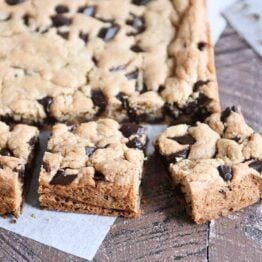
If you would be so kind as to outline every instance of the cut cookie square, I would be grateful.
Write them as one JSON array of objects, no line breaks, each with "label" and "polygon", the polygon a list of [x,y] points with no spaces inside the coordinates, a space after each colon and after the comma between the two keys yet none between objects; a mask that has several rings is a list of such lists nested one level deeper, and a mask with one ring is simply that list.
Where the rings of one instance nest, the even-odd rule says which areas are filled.
[{"label": "cut cookie square", "polygon": [[0,215],[13,215],[17,217],[21,214],[21,209],[25,194],[25,188],[31,173],[32,162],[35,154],[35,150],[39,133],[36,127],[20,124],[11,127],[0,121]]},{"label": "cut cookie square", "polygon": [[202,223],[223,216],[259,201],[262,196],[262,139],[260,134],[254,132],[246,123],[241,113],[237,107],[228,108],[221,114],[213,114],[207,119],[205,123],[198,122],[195,126],[183,125],[171,126],[158,137],[156,141],[156,147],[159,152],[164,158],[168,166],[172,180],[175,185],[180,187],[185,196],[187,204],[187,209],[196,223]]},{"label": "cut cookie square", "polygon": [[18,121],[40,123],[52,120],[63,122],[84,122],[100,117],[109,117],[119,121],[129,120],[134,121],[171,121],[177,123],[192,122],[203,119],[211,114],[220,110],[213,54],[205,0],[186,1],[176,0],[130,0],[70,1],[58,0],[54,1],[32,0],[0,0],[0,118],[11,119]]},{"label": "cut cookie square", "polygon": [[145,128],[136,124],[128,123],[120,125],[115,121],[110,119],[99,119],[101,120],[81,124],[76,126],[68,126],[64,124],[56,124],[53,128],[44,157],[39,180],[39,200],[41,207],[54,210],[105,215],[119,215],[127,217],[135,217],[140,215],[140,185],[143,171],[144,155],[144,151],[147,140]]}]

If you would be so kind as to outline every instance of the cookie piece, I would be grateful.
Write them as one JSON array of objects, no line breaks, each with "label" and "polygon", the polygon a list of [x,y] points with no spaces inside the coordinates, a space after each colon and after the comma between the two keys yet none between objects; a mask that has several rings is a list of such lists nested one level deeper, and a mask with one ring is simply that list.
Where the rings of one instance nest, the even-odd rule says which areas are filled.
[{"label": "cookie piece", "polygon": [[68,126],[64,124],[57,124],[53,128],[44,157],[39,180],[39,199],[40,205],[44,208],[62,211],[66,211],[107,215],[119,215],[127,217],[135,217],[140,215],[140,193],[139,191],[143,169],[144,155],[143,151],[147,142],[146,131],[144,127],[131,123],[127,123],[121,126],[116,121],[109,119],[101,119],[96,122],[83,123],[77,126]]},{"label": "cookie piece", "polygon": [[217,83],[213,58],[213,48],[210,37],[205,0],[188,1],[174,0],[155,0],[145,1],[111,0],[92,1],[34,0],[14,1],[0,0],[0,117],[18,121],[40,123],[51,120],[62,122],[82,122],[99,117],[110,117],[117,120],[146,121],[152,122],[165,120],[177,123],[186,122],[194,122],[198,119],[204,119],[212,113],[220,110],[218,98]]},{"label": "cookie piece", "polygon": [[11,214],[17,217],[20,215],[25,192],[25,187],[30,175],[30,169],[34,155],[39,133],[36,127],[21,124],[11,127],[0,121],[0,215],[6,215]]},{"label": "cookie piece", "polygon": [[196,126],[182,125],[178,125],[170,127],[159,136],[156,141],[156,147],[167,163],[173,183],[181,188],[185,195],[188,211],[196,223],[202,223],[223,216],[259,201],[262,196],[262,137],[247,125],[239,109],[235,107],[231,107],[226,109],[222,114],[212,114],[205,123],[198,122]]}]

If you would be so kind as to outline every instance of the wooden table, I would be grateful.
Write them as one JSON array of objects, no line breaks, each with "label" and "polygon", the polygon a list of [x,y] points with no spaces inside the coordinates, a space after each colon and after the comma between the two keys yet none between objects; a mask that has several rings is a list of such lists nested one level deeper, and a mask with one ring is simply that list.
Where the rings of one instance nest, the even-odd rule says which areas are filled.
[{"label": "wooden table", "polygon": [[[172,261],[176,260],[187,261],[236,261],[240,262],[244,261],[257,262],[262,261],[262,207],[260,203],[233,214],[226,218],[222,218],[214,222],[198,225],[193,224],[185,212],[180,200],[170,186],[167,179],[167,175],[157,157],[152,155],[147,163],[143,187],[144,194],[142,202],[144,214],[141,218],[131,220],[120,218],[116,221],[96,255],[94,261]],[[216,47],[216,60],[221,99],[223,107],[234,104],[242,106],[242,110],[249,124],[262,134],[262,60],[237,34],[232,28],[228,27]],[[49,262],[72,261],[83,261],[83,260],[7,231],[0,228],[0,261],[45,261]]]}]

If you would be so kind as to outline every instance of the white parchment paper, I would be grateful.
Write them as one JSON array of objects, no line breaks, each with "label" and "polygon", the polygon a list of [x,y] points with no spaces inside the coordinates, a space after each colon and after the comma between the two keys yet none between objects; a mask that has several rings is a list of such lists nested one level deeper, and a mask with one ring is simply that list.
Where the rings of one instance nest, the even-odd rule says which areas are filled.
[{"label": "white parchment paper", "polygon": [[[114,217],[108,217],[92,215],[87,215],[49,211],[39,209],[37,201],[37,179],[39,170],[39,166],[41,161],[48,134],[43,132],[41,135],[41,153],[38,157],[37,161],[38,165],[34,172],[34,179],[31,184],[29,193],[22,214],[15,224],[10,223],[10,219],[6,219],[0,218],[0,227],[37,241],[65,252],[90,260],[93,258],[98,249],[109,230],[115,219]],[[224,19],[221,17],[219,12],[223,5],[216,3],[221,1],[214,0],[210,0],[209,9],[214,42],[217,40],[224,29],[226,24]],[[152,142],[155,136],[161,132],[166,127],[163,125],[156,125],[152,126],[148,126],[148,129],[150,140],[148,147],[148,153],[152,153],[154,149],[153,150]],[[220,0],[227,5],[229,0],[224,1]]]}]

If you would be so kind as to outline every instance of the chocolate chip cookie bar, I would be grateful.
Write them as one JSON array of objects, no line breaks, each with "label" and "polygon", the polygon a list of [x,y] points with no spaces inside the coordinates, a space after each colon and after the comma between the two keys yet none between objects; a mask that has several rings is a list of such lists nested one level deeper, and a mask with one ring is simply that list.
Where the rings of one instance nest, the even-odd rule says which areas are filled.
[{"label": "chocolate chip cookie bar", "polygon": [[221,114],[212,114],[205,123],[198,122],[195,126],[184,125],[178,125],[170,127],[160,135],[156,141],[156,147],[168,164],[172,179],[175,185],[179,186],[185,195],[188,211],[196,223],[203,223],[207,221],[240,209],[259,201],[262,196],[262,137],[248,126],[238,108],[233,107],[227,109]]},{"label": "chocolate chip cookie bar", "polygon": [[39,133],[36,127],[19,124],[11,128],[11,127],[0,121],[0,215],[4,215],[11,214],[17,217],[20,215],[22,205],[25,191],[25,186],[30,174],[30,169],[34,155]]},{"label": "chocolate chip cookie bar", "polygon": [[144,127],[130,123],[126,123],[121,126],[115,121],[111,119],[99,119],[101,120],[81,124],[76,126],[68,126],[64,124],[56,124],[53,128],[44,157],[39,180],[39,199],[40,205],[44,208],[62,211],[66,211],[107,215],[119,215],[127,217],[137,217],[140,213],[140,193],[139,191],[143,168],[144,156],[143,151],[147,142],[146,131]]},{"label": "chocolate chip cookie bar", "polygon": [[213,48],[210,37],[205,0],[186,1],[176,0],[80,0],[76,1],[62,0],[0,0],[0,117],[17,121],[42,123],[48,120],[79,122],[93,119],[99,116],[112,118],[116,120],[152,121],[194,122],[220,110],[213,56]]}]

